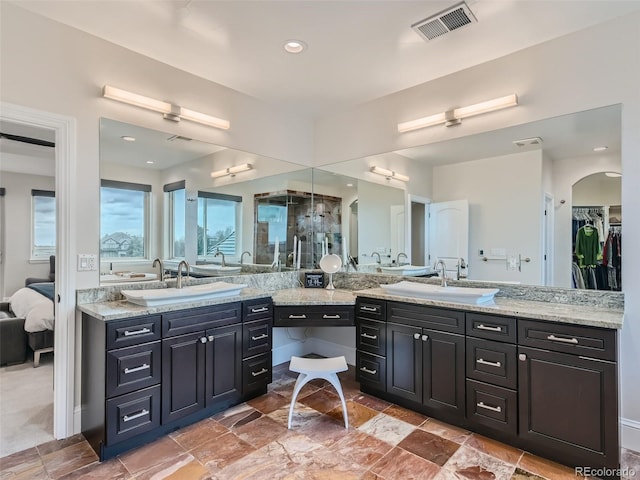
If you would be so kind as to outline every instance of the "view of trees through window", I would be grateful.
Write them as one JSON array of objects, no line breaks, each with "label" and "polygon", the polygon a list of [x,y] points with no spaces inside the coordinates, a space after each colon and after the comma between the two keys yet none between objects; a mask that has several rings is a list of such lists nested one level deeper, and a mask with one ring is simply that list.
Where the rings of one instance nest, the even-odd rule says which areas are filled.
[{"label": "view of trees through window", "polygon": [[226,255],[236,255],[237,210],[241,204],[237,201],[218,198],[198,197],[198,228],[197,237],[198,245],[197,252],[198,256],[211,256],[215,254],[218,249]]}]

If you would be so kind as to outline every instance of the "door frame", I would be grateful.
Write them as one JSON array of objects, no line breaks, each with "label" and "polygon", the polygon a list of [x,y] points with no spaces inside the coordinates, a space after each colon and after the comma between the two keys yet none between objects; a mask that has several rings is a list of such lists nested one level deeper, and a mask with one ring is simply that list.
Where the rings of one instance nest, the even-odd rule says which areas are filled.
[{"label": "door frame", "polygon": [[424,230],[425,240],[424,244],[425,252],[424,250],[425,265],[429,265],[430,262],[428,256],[429,250],[428,219],[429,205],[432,201],[430,198],[407,193],[406,197],[405,218],[406,218],[405,225],[405,251],[409,259],[412,260],[412,247],[411,242],[412,230],[412,209],[411,207],[412,203],[424,204],[425,219],[424,220]]},{"label": "door frame", "polygon": [[555,233],[554,229],[555,221],[554,208],[555,200],[553,195],[545,192],[544,195],[543,215],[542,244],[542,268],[541,277],[542,281],[545,286],[552,286],[555,284],[554,271],[554,237]]},{"label": "door frame", "polygon": [[55,297],[58,301],[54,303],[56,322],[54,332],[55,351],[54,360],[54,405],[53,434],[56,439],[66,438],[74,433],[75,358],[75,294],[74,257],[76,250],[76,240],[73,234],[76,230],[76,181],[76,119],[69,117],[0,101],[0,118],[15,123],[53,130],[55,134],[55,179],[56,201],[56,252]]}]

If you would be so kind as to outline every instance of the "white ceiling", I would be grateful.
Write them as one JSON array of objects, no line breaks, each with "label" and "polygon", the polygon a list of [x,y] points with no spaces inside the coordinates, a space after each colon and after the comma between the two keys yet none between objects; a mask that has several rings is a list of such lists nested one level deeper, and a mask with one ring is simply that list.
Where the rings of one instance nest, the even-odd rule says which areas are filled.
[{"label": "white ceiling", "polygon": [[[427,43],[410,28],[412,24],[452,6],[457,0],[444,1],[288,0],[281,1],[151,0],[18,0],[16,5],[77,28],[157,60],[297,113],[314,117],[380,97],[508,54],[640,9],[640,0],[471,0],[467,2],[478,22]],[[300,55],[286,54],[282,48],[283,42],[291,37],[308,43],[309,49]]]}]

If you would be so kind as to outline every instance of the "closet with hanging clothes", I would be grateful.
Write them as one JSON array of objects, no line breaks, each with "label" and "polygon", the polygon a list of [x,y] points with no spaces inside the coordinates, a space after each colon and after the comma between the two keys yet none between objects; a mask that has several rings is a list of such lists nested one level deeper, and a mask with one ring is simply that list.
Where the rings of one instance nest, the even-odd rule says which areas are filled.
[{"label": "closet with hanging clothes", "polygon": [[610,223],[610,217],[619,222],[619,217],[611,217],[609,206],[573,206],[573,245],[572,286],[578,288],[605,290],[621,290],[621,278],[620,274],[621,260],[621,223]]}]

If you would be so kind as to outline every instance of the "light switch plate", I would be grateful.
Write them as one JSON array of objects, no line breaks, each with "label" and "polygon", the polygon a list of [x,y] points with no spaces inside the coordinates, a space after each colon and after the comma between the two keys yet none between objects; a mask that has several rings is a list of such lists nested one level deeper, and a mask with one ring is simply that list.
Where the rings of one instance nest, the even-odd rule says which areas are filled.
[{"label": "light switch plate", "polygon": [[77,261],[77,271],[96,271],[98,262],[97,259],[97,255],[93,254],[78,254]]}]

